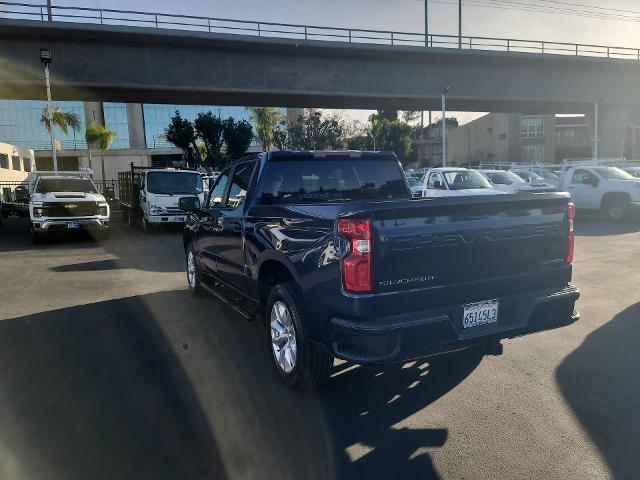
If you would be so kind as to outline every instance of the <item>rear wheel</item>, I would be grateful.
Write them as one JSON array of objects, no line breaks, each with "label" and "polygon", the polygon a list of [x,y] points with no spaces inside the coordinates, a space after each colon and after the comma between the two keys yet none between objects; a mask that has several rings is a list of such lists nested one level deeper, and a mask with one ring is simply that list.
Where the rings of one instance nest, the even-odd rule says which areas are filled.
[{"label": "rear wheel", "polygon": [[301,299],[293,283],[285,283],[274,286],[271,290],[267,303],[266,318],[269,342],[273,363],[283,383],[290,388],[302,390],[309,389],[324,382],[328,376],[333,362],[333,357],[306,337],[303,325],[303,312]]},{"label": "rear wheel", "polygon": [[615,198],[606,201],[603,207],[604,213],[609,220],[616,221],[622,221],[626,217],[626,213],[628,209],[629,201],[622,198]]},{"label": "rear wheel", "polygon": [[199,295],[203,293],[203,290],[201,280],[201,275],[197,261],[197,259],[194,248],[193,249],[193,244],[189,244],[187,251],[187,256],[186,261],[187,265],[187,275],[188,287],[190,292],[195,295]]}]

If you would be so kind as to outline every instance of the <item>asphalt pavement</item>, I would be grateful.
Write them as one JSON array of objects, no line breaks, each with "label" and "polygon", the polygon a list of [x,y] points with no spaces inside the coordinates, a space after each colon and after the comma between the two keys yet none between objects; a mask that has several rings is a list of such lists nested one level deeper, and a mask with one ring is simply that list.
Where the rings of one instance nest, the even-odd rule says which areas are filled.
[{"label": "asphalt pavement", "polygon": [[640,223],[613,224],[596,218],[577,218],[577,238],[574,280],[581,288],[581,320],[572,326],[504,342],[504,356],[483,358],[466,353],[382,368],[365,367],[337,362],[330,382],[315,392],[295,393],[281,387],[270,361],[265,330],[255,322],[248,322],[212,297],[193,298],[185,288],[184,260],[179,230],[147,234],[116,225],[109,241],[99,243],[83,237],[32,246],[25,220],[7,220],[0,228],[0,479],[38,480],[77,479],[218,479],[436,478],[637,479],[640,474],[640,304]]}]

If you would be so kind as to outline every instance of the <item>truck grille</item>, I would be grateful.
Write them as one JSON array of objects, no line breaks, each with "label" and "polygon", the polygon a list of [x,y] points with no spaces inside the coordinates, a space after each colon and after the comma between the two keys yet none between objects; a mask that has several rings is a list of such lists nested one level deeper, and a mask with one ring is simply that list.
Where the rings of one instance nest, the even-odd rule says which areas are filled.
[{"label": "truck grille", "polygon": [[71,217],[92,216],[98,214],[98,206],[96,202],[59,203],[44,203],[43,208],[43,216],[54,217]]}]

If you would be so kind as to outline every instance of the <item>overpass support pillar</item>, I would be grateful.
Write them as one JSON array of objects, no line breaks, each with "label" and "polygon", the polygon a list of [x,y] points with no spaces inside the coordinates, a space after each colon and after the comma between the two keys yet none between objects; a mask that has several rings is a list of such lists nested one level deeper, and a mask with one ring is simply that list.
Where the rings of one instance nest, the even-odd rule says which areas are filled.
[{"label": "overpass support pillar", "polygon": [[139,103],[127,103],[127,114],[128,128],[130,148],[146,148],[146,143],[144,125],[143,106]]},{"label": "overpass support pillar", "polygon": [[99,125],[104,125],[104,120],[102,104],[101,102],[84,102],[85,117],[85,121],[87,125],[92,121]]},{"label": "overpass support pillar", "polygon": [[625,156],[625,141],[628,128],[631,118],[632,110],[630,106],[620,105],[599,105],[597,122],[598,126],[598,158],[619,158]]}]

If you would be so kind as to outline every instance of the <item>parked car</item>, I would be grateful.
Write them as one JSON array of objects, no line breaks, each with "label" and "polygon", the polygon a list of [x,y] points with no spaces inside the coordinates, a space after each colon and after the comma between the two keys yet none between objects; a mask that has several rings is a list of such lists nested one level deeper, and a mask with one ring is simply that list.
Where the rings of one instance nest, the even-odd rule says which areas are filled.
[{"label": "parked car", "polygon": [[431,169],[427,173],[427,180],[423,192],[423,196],[429,197],[470,196],[477,195],[497,195],[507,193],[492,187],[491,183],[482,175],[477,171],[464,168],[455,168],[442,167]]},{"label": "parked car", "polygon": [[34,190],[30,197],[29,207],[32,229],[33,241],[36,243],[46,236],[69,232],[88,231],[101,240],[106,240],[109,235],[109,224],[110,208],[104,196],[98,192],[94,183],[89,176],[81,172],[66,172],[55,175],[41,174],[35,176]]},{"label": "parked car", "polygon": [[640,167],[626,167],[622,169],[631,175],[636,178],[640,178]]},{"label": "parked car", "polygon": [[578,166],[569,168],[564,176],[561,189],[570,193],[573,201],[578,209],[600,211],[611,220],[619,221],[627,218],[629,214],[640,211],[640,180],[619,168],[610,166]]},{"label": "parked car", "polygon": [[[514,169],[512,172],[519,176],[527,183],[533,186],[538,187],[544,189],[558,189],[561,182],[560,178],[552,178],[553,182],[547,182],[544,177],[537,172],[532,169]],[[549,174],[553,174],[555,177],[559,177],[555,174],[549,171]]]},{"label": "parked car", "polygon": [[408,175],[406,178],[412,195],[414,198],[418,198],[422,197],[422,193],[424,185],[422,180],[413,176]]},{"label": "parked car", "polygon": [[139,225],[145,231],[149,231],[154,227],[161,224],[184,223],[187,213],[179,208],[179,199],[185,196],[196,196],[203,203],[205,195],[202,176],[195,170],[180,170],[172,168],[162,169],[156,169],[144,167],[137,167],[132,164],[130,170],[123,172],[119,172],[120,194],[119,200],[126,212],[126,216],[130,225]]},{"label": "parked car", "polygon": [[531,184],[524,181],[521,177],[510,171],[504,170],[478,170],[491,184],[495,189],[510,193],[521,192],[532,192],[536,193],[557,191],[555,187],[547,185],[541,186]]},{"label": "parked car", "polygon": [[[390,152],[267,152],[235,162],[223,171],[203,206],[196,196],[181,198],[180,208],[189,212],[183,235],[188,287],[193,294],[207,291],[227,302],[247,318],[258,318],[265,325],[273,364],[285,385],[295,388],[309,388],[327,378],[334,356],[360,364],[396,363],[471,347],[493,354],[501,354],[500,340],[570,324],[579,317],[573,309],[579,290],[570,284],[573,255],[573,208],[566,193],[489,196],[412,199],[398,159]],[[437,172],[454,186],[456,173],[464,176],[464,186],[492,190],[478,172],[452,169]]]}]

